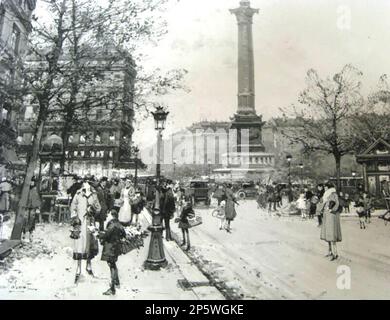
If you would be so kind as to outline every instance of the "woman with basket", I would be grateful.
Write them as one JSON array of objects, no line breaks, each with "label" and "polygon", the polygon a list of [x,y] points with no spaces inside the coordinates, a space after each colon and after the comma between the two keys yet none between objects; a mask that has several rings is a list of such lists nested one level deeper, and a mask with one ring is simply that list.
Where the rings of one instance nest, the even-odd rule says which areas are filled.
[{"label": "woman with basket", "polygon": [[98,253],[98,242],[93,233],[97,230],[95,226],[95,214],[101,210],[101,207],[96,193],[92,188],[87,179],[85,180],[81,189],[76,194],[71,204],[71,226],[72,224],[71,238],[74,239],[74,246],[73,259],[77,261],[77,266],[75,279],[75,283],[77,283],[81,274],[81,260],[87,260],[86,270],[89,275],[93,276],[91,261]]}]

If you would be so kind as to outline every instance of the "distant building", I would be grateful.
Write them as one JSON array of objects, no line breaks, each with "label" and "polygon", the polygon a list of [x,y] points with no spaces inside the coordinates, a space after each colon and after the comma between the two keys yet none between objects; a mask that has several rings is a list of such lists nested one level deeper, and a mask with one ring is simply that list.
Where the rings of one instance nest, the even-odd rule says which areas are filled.
[{"label": "distant building", "polygon": [[[98,176],[112,176],[135,169],[135,163],[130,153],[132,142],[134,114],[132,94],[134,90],[134,83],[136,75],[135,64],[130,54],[122,53],[111,47],[105,47],[93,57],[95,61],[90,61],[90,66],[98,68],[103,64],[105,60],[114,61],[109,68],[103,70],[103,79],[100,90],[104,96],[105,91],[114,90],[121,93],[117,100],[112,100],[108,104],[90,108],[84,122],[72,126],[66,135],[65,152],[66,160],[64,170],[81,175],[89,173]],[[31,148],[31,142],[33,137],[34,112],[35,106],[30,101],[27,105],[21,118],[18,133],[18,139],[22,156],[26,158]],[[65,125],[64,118],[60,115],[49,120],[45,126],[43,140],[53,134],[61,136],[61,129]]]},{"label": "distant building", "polygon": [[0,176],[8,175],[15,169],[20,168],[21,163],[16,155],[14,148],[16,144],[17,116],[21,108],[22,100],[17,92],[21,86],[23,78],[20,71],[26,52],[28,35],[31,31],[31,17],[36,5],[36,0],[0,0]]}]

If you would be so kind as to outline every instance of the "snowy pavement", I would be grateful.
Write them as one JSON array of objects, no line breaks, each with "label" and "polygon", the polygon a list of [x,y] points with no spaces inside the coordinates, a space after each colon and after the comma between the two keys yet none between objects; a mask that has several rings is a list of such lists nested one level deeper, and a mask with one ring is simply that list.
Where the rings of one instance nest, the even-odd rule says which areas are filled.
[{"label": "snowy pavement", "polygon": [[[193,248],[190,256],[201,265],[202,270],[207,273],[218,283],[223,283],[232,289],[233,297],[248,299],[390,299],[390,252],[389,248],[390,234],[390,226],[385,226],[382,220],[374,217],[366,230],[360,230],[357,216],[342,217],[341,221],[343,240],[338,246],[340,258],[332,262],[323,256],[327,253],[327,244],[319,239],[320,230],[315,219],[302,221],[299,216],[283,217],[271,217],[264,211],[258,209],[255,201],[241,201],[237,208],[238,216],[232,223],[232,234],[219,229],[218,220],[210,215],[212,209],[196,208],[196,212],[202,216],[203,224],[189,231]],[[343,269],[337,268],[347,266],[351,273],[351,288],[344,290],[338,288],[337,283]],[[180,235],[177,225],[173,230]]]},{"label": "snowy pavement", "polygon": [[[144,270],[142,266],[148,251],[149,237],[145,239],[145,247],[120,257],[118,264],[121,286],[114,297],[102,296],[109,283],[109,270],[105,262],[100,261],[100,255],[93,260],[94,279],[83,271],[79,284],[74,285],[75,263],[72,258],[72,241],[69,237],[69,226],[54,224],[38,224],[33,245],[26,243],[0,264],[0,299],[125,299],[169,299],[175,300],[218,299],[229,298],[246,299],[390,299],[390,265],[390,226],[385,226],[382,220],[375,217],[365,230],[360,230],[357,216],[346,216],[341,219],[343,241],[339,245],[339,260],[331,262],[323,256],[327,253],[327,244],[319,239],[320,230],[316,225],[316,220],[301,220],[299,216],[284,217],[270,216],[264,211],[258,209],[255,201],[241,201],[237,209],[238,215],[232,224],[232,234],[219,229],[219,221],[211,215],[212,208],[196,208],[196,212],[202,216],[204,223],[190,230],[192,249],[187,255],[179,247],[177,243],[164,241],[165,254],[169,264],[167,268],[159,271]],[[343,291],[336,285],[339,278],[338,270],[339,266],[348,266],[351,272],[351,288]],[[181,243],[181,233],[176,224],[171,223],[178,239]],[[145,212],[142,221],[144,229],[148,224]]]},{"label": "snowy pavement", "polygon": [[[196,290],[183,290],[178,283],[186,278],[177,262],[181,259],[180,254],[176,253],[176,261],[167,253],[168,267],[159,271],[152,271],[144,270],[142,266],[147,256],[149,237],[145,239],[145,246],[138,251],[133,251],[124,256],[119,257],[118,265],[121,287],[117,291],[116,296],[105,296],[101,294],[108,289],[110,278],[109,268],[106,263],[100,260],[100,254],[92,261],[92,265],[95,277],[89,276],[85,271],[85,264],[83,264],[83,271],[78,285],[74,284],[75,269],[76,265],[72,257],[72,241],[69,237],[69,226],[54,224],[43,224],[36,227],[34,244],[25,243],[23,247],[17,250],[0,265],[0,299],[59,299],[63,300],[72,299],[101,299],[110,300],[121,299],[125,300],[138,299],[156,300],[160,299],[173,300],[182,300],[186,299],[193,300],[206,298],[208,293],[203,294],[201,288],[196,293]],[[173,243],[167,243],[168,247],[177,245]],[[143,227],[147,226],[147,222],[143,220]]]}]

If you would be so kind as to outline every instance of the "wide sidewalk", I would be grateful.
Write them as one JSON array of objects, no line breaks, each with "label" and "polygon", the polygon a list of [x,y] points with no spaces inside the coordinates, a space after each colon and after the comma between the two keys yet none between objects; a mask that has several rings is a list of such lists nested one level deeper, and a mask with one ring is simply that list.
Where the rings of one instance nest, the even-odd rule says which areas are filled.
[{"label": "wide sidewalk", "polygon": [[[92,263],[95,276],[91,277],[86,273],[84,263],[82,275],[78,284],[74,284],[74,279],[76,263],[72,258],[72,241],[69,237],[69,226],[56,224],[39,224],[35,233],[34,244],[25,243],[0,264],[0,299],[69,299],[140,300],[188,300],[211,299],[224,299],[221,293],[214,287],[210,285],[207,279],[192,263],[186,255],[175,242],[164,242],[165,253],[168,261],[168,267],[159,271],[151,271],[143,269],[143,264],[147,256],[150,236],[145,239],[145,246],[137,251],[133,251],[124,256],[119,257],[118,266],[121,285],[115,296],[105,296],[101,294],[108,289],[110,277],[109,269],[106,263],[100,260],[100,255],[94,259]],[[144,229],[149,225],[149,214],[145,211],[141,216],[141,222]]]}]

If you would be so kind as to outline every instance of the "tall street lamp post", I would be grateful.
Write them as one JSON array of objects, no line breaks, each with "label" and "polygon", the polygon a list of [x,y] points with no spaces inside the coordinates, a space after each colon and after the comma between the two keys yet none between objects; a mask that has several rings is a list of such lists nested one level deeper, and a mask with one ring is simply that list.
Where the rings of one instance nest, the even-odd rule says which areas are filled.
[{"label": "tall street lamp post", "polygon": [[156,182],[155,203],[152,216],[152,225],[148,229],[151,233],[150,245],[147,259],[144,264],[145,269],[152,270],[158,270],[167,266],[167,262],[164,251],[162,237],[162,233],[163,229],[160,211],[160,182],[161,160],[160,153],[162,136],[162,132],[165,128],[166,119],[169,113],[165,111],[163,107],[160,106],[156,108],[155,112],[152,112],[155,122],[155,128],[157,132],[157,152],[156,175]]},{"label": "tall street lamp post", "polygon": [[176,173],[175,175],[176,169],[176,165],[177,163],[175,159],[173,159],[173,177],[175,180],[176,177]]},{"label": "tall street lamp post", "polygon": [[138,162],[139,148],[134,146],[133,151],[135,158],[135,172],[134,183],[135,187],[137,187],[138,179]]},{"label": "tall street lamp post", "polygon": [[299,166],[300,170],[301,182],[301,189],[303,189],[303,183],[304,185],[303,180],[303,170],[304,166],[303,163],[300,163]]},{"label": "tall street lamp post", "polygon": [[288,198],[289,202],[292,202],[292,194],[291,177],[291,166],[292,156],[287,154],[286,159],[288,163]]}]

